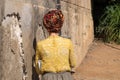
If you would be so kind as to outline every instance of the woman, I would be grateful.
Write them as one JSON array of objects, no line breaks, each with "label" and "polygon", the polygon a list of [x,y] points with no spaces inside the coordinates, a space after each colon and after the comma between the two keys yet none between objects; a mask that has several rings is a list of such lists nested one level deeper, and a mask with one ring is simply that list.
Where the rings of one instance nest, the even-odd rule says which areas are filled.
[{"label": "woman", "polygon": [[[75,67],[76,65],[76,58],[73,50],[73,46],[71,40],[64,38],[60,37],[58,34],[60,31],[63,24],[64,18],[62,12],[59,10],[52,10],[50,11],[44,16],[43,23],[45,27],[49,33],[50,35],[47,39],[40,41],[37,43],[36,52],[35,62],[36,66],[36,70],[38,74],[42,74],[42,80],[73,80],[72,76],[71,75],[71,69]],[[38,60],[41,60],[41,66],[39,69],[38,64]]]}]

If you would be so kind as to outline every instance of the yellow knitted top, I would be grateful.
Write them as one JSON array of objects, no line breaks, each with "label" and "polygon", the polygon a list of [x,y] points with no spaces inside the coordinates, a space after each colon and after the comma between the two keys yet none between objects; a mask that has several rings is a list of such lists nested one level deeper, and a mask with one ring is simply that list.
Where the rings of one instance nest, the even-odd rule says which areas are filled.
[{"label": "yellow knitted top", "polygon": [[[70,71],[71,69],[72,68],[76,66],[76,57],[73,50],[73,46],[71,40],[69,39],[63,38],[59,36],[51,36],[46,39],[38,42],[37,45],[36,49],[35,64],[36,70],[38,74],[46,72],[55,72],[55,73],[63,71]],[[41,63],[42,65],[40,69],[38,67],[38,61],[39,59],[43,62]]]}]

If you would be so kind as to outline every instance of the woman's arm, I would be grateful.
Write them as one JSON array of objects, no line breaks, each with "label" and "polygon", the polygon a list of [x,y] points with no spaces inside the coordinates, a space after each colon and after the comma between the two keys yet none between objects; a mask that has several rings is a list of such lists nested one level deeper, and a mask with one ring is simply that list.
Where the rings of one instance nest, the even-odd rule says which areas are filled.
[{"label": "woman's arm", "polygon": [[37,43],[36,50],[35,61],[35,65],[36,71],[39,75],[40,73],[38,61],[40,60],[40,49],[39,51],[40,47]]},{"label": "woman's arm", "polygon": [[76,66],[76,54],[75,56],[73,45],[71,40],[70,42],[69,55],[70,67],[73,68]]}]

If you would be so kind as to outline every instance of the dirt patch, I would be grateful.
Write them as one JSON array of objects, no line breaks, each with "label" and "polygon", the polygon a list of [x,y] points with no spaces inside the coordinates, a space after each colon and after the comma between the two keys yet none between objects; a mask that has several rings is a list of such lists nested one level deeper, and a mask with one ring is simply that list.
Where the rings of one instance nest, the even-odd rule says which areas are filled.
[{"label": "dirt patch", "polygon": [[120,45],[112,44],[106,44],[100,41],[95,41],[88,52],[88,53],[83,61],[80,66],[76,69],[76,73],[74,74],[75,80],[120,80]]}]

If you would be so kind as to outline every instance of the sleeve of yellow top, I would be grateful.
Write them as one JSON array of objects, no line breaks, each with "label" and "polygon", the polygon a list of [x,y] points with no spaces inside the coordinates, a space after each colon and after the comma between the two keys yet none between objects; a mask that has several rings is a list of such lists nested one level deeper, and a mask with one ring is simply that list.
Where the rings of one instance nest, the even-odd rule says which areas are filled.
[{"label": "sleeve of yellow top", "polygon": [[35,65],[36,71],[39,75],[40,73],[38,65],[38,60],[40,59],[40,55],[39,46],[37,44],[36,48],[36,52],[35,59]]},{"label": "sleeve of yellow top", "polygon": [[70,59],[69,57],[70,63],[70,67],[73,68],[76,66],[76,54],[75,56],[73,45],[71,41],[70,42],[70,43],[69,55]]}]

